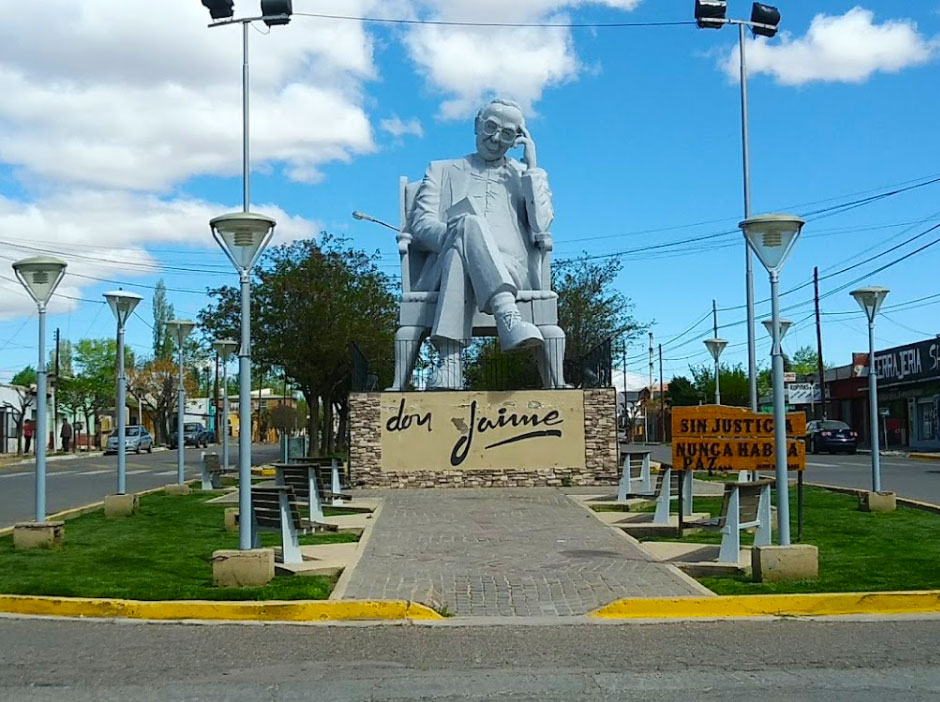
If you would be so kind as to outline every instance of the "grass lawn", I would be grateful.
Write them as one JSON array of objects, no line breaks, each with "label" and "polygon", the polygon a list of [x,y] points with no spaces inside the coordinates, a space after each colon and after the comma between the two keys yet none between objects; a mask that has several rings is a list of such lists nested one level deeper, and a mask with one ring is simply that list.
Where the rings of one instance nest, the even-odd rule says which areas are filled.
[{"label": "grass lawn", "polygon": [[[819,579],[814,581],[798,581],[768,584],[752,583],[745,576],[699,578],[702,583],[718,594],[755,594],[940,589],[940,516],[929,512],[900,506],[894,513],[867,513],[858,511],[856,497],[807,486],[804,493],[805,522],[802,542],[819,548]],[[718,515],[721,507],[721,498],[695,498],[694,510]],[[686,534],[682,542],[720,544],[718,533]],[[790,487],[791,537],[796,538],[797,504],[796,487]],[[750,545],[754,538],[749,534],[742,534],[742,544]]]},{"label": "grass lawn", "polygon": [[[65,544],[61,549],[14,551],[11,535],[0,538],[0,593],[121,598],[145,600],[181,599],[234,600],[304,599],[327,599],[334,584],[330,578],[319,576],[279,576],[266,586],[258,588],[216,588],[212,586],[211,553],[219,549],[237,549],[239,535],[225,532],[223,517],[225,505],[205,504],[206,500],[223,493],[197,493],[187,496],[170,496],[160,493],[142,497],[137,516],[121,519],[106,519],[101,510],[67,521]],[[357,537],[350,534],[319,534],[300,538],[303,545],[357,541]],[[279,545],[278,533],[261,533],[264,546]]]}]

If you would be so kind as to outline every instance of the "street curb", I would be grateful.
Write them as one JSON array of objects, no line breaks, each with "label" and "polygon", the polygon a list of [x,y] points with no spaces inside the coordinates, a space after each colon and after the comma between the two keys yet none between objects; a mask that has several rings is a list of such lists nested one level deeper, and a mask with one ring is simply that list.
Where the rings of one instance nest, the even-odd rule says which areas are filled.
[{"label": "street curb", "polygon": [[[896,503],[899,505],[930,512],[936,514],[940,514],[940,505],[932,503],[896,496]],[[858,497],[863,493],[871,492],[869,490],[861,488],[855,488],[808,482],[803,485],[810,487],[815,487],[838,493],[850,495]]]},{"label": "street curb", "polygon": [[443,619],[442,615],[424,605],[406,600],[294,601],[147,601],[112,599],[0,595],[0,611],[7,614],[67,617],[166,620],[263,621],[272,622],[350,621],[357,620],[395,620],[402,621]]},{"label": "street curb", "polygon": [[940,454],[930,453],[912,453],[908,454],[909,458],[925,461],[940,461]]},{"label": "street curb", "polygon": [[787,616],[791,617],[875,614],[874,615],[940,613],[940,590],[917,592],[876,592],[725,596],[684,598],[627,598],[618,600],[592,612],[587,616],[599,619],[661,619],[728,618],[763,616]]}]

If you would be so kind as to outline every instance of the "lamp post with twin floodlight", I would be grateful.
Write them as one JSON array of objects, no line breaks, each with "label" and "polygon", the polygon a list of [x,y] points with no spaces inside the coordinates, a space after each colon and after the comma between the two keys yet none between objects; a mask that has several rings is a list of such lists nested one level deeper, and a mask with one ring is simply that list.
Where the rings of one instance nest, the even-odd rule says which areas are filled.
[{"label": "lamp post with twin floodlight", "polygon": [[175,341],[178,349],[178,372],[177,437],[177,484],[182,485],[185,481],[185,458],[184,454],[185,444],[184,424],[185,406],[184,365],[184,345],[185,341],[195,326],[191,320],[175,319],[166,323],[167,330]]},{"label": "lamp post with twin floodlight", "polygon": [[778,537],[780,545],[790,545],[789,503],[786,422],[784,395],[782,340],[783,334],[779,309],[779,273],[789,257],[805,223],[800,217],[786,214],[766,214],[745,219],[740,224],[749,246],[753,250],[769,273],[770,280],[772,311],[771,325],[773,342],[772,351],[774,436],[778,521]]},{"label": "lamp post with twin floodlight", "polygon": [[126,423],[125,418],[126,396],[126,383],[124,349],[125,325],[136,307],[143,298],[139,295],[121,290],[103,293],[115,317],[117,324],[117,341],[116,346],[117,368],[117,396],[116,405],[117,443],[117,494],[123,496],[126,492]]},{"label": "lamp post with twin floodlight", "polygon": [[12,266],[16,276],[37,305],[39,334],[38,343],[37,388],[37,415],[35,437],[36,471],[35,482],[35,523],[41,524],[46,522],[46,450],[48,438],[46,408],[47,372],[45,354],[45,337],[46,305],[64,276],[67,265],[64,261],[49,257],[34,257],[15,262]]},{"label": "lamp post with twin floodlight", "polygon": [[889,291],[886,287],[870,286],[854,290],[850,293],[865,313],[868,322],[869,338],[869,357],[868,366],[870,418],[870,426],[872,465],[872,492],[881,492],[880,457],[880,442],[878,430],[878,415],[877,374],[874,361],[875,357],[874,328],[875,319]]}]

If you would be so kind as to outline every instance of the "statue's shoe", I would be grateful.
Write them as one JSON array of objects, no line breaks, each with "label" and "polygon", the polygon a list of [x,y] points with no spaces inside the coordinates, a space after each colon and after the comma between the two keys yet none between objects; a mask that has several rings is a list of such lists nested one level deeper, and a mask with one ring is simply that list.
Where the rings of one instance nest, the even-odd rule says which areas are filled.
[{"label": "statue's shoe", "polygon": [[521,320],[521,316],[517,309],[513,309],[494,314],[497,327],[501,349],[505,352],[516,351],[542,346],[544,342],[543,336],[537,327],[530,323]]}]

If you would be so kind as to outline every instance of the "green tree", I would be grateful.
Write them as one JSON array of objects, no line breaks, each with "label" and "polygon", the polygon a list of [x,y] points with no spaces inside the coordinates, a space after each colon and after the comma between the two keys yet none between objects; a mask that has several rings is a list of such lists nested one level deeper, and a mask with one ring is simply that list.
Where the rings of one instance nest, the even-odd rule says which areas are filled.
[{"label": "green tree", "polygon": [[818,373],[818,361],[819,357],[816,350],[809,346],[802,346],[793,353],[790,370],[798,374],[807,375]]},{"label": "green tree", "polygon": [[[749,405],[749,383],[748,374],[740,364],[731,367],[722,364],[720,368],[720,378],[721,400],[723,405],[744,407]],[[694,386],[705,402],[714,403],[715,391],[714,369],[710,364],[690,368],[693,378]]]},{"label": "green tree", "polygon": [[[374,366],[373,370],[387,385],[392,373],[392,353],[397,321],[397,305],[390,278],[377,268],[377,257],[347,246],[344,240],[322,233],[319,240],[305,240],[271,249],[254,271],[252,310],[253,361],[263,367],[279,366],[307,401],[310,413],[307,426],[312,446],[329,453],[345,436],[348,423],[348,397],[351,379],[351,345],[355,342]],[[239,338],[240,305],[237,288],[224,287],[208,291],[214,301],[198,314],[205,334],[215,338]],[[333,431],[335,413],[339,416],[338,431]]]},{"label": "green tree", "polygon": [[166,333],[166,323],[175,317],[175,313],[173,305],[167,301],[165,282],[161,278],[156,284],[152,302],[153,318],[153,354],[155,359],[172,359],[174,352],[175,346],[172,336]]},{"label": "green tree", "polygon": [[684,376],[676,376],[669,381],[669,385],[666,394],[666,398],[668,405],[672,407],[681,406],[692,406],[699,405],[703,398],[699,390],[695,387],[690,379]]},{"label": "green tree", "polygon": [[[116,339],[83,339],[76,343],[74,348],[75,362],[78,372],[76,376],[78,382],[73,386],[78,395],[77,399],[81,405],[89,435],[94,434],[100,417],[106,410],[115,407],[116,393]],[[133,350],[125,345],[125,368],[133,368],[135,364]],[[94,424],[89,423],[93,416]]]}]

